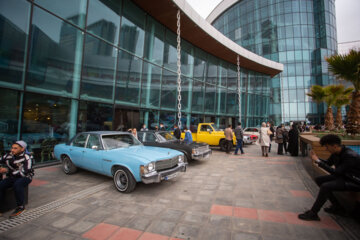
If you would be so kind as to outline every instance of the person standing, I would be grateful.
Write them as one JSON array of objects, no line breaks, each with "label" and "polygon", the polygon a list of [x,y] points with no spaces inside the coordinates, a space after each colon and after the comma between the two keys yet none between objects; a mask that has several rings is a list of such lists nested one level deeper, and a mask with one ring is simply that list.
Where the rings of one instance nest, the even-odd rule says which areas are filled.
[{"label": "person standing", "polygon": [[270,136],[272,132],[270,131],[269,127],[266,126],[265,122],[263,122],[261,127],[260,130],[259,140],[262,151],[262,156],[268,157],[268,151],[270,143]]},{"label": "person standing", "polygon": [[289,133],[285,127],[283,129],[283,144],[285,155],[288,151],[288,145],[289,137]]},{"label": "person standing", "polygon": [[185,136],[184,138],[184,142],[187,144],[189,144],[193,142],[192,134],[190,130],[189,131],[187,127],[184,127]]},{"label": "person standing", "polygon": [[291,155],[292,156],[298,156],[299,142],[299,135],[298,128],[295,123],[294,125],[293,123],[291,130],[289,132],[289,138],[288,151]]},{"label": "person standing", "polygon": [[21,140],[17,141],[12,145],[10,153],[6,154],[1,158],[0,163],[3,167],[0,168],[0,174],[6,173],[7,177],[0,181],[0,202],[3,198],[5,193],[6,188],[13,188],[14,190],[16,201],[17,206],[13,213],[10,216],[10,218],[18,216],[25,211],[25,188],[31,183],[34,172],[32,168],[32,158],[30,154],[26,153],[27,143]]},{"label": "person standing", "polygon": [[267,127],[269,127],[269,128],[272,133],[270,135],[270,142],[268,151],[269,153],[271,152],[271,148],[272,144],[271,143],[273,140],[275,131],[272,123],[268,122],[267,123]]},{"label": "person standing", "polygon": [[148,127],[147,129],[146,124],[143,124],[141,129],[139,130],[142,131],[148,131]]},{"label": "person standing", "polygon": [[225,149],[227,154],[229,154],[231,150],[233,143],[233,135],[232,126],[230,123],[227,128],[224,131],[226,144],[224,145],[226,146]]},{"label": "person standing", "polygon": [[181,136],[181,131],[176,123],[174,126],[174,130],[173,134],[176,138],[180,140]]},{"label": "person standing", "polygon": [[[331,174],[315,178],[315,181],[320,188],[318,195],[311,209],[303,213],[298,215],[298,218],[302,220],[313,221],[319,221],[318,213],[328,199],[333,204],[329,207],[324,209],[325,212],[332,214],[339,214],[341,215],[345,213],[345,209],[342,207],[333,194],[336,191],[353,191],[360,192],[360,182],[353,180],[356,179],[360,179],[360,155],[351,149],[342,145],[340,137],[332,134],[324,135],[320,140],[320,144],[325,147],[331,154],[328,160],[321,160],[312,150],[310,153],[311,159],[321,167],[328,171]],[[331,167],[335,165],[335,169]]]},{"label": "person standing", "polygon": [[243,130],[241,126],[241,122],[238,122],[238,126],[235,128],[234,132],[236,139],[237,144],[236,147],[234,154],[237,155],[238,153],[238,151],[240,148],[241,154],[244,154],[243,147],[242,148],[243,142]]},{"label": "person standing", "polygon": [[137,139],[138,139],[137,130],[138,129],[134,128],[131,130],[132,135]]},{"label": "person standing", "polygon": [[284,126],[282,123],[281,126],[280,124],[276,130],[276,138],[275,142],[278,143],[278,149],[277,154],[279,155],[283,155],[283,132]]}]

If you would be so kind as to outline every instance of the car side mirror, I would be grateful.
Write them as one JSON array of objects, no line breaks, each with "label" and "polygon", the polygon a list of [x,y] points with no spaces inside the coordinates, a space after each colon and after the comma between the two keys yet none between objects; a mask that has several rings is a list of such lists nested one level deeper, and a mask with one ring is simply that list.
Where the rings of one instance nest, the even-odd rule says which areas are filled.
[{"label": "car side mirror", "polygon": [[93,146],[92,147],[93,150],[98,150],[98,146],[95,145]]}]

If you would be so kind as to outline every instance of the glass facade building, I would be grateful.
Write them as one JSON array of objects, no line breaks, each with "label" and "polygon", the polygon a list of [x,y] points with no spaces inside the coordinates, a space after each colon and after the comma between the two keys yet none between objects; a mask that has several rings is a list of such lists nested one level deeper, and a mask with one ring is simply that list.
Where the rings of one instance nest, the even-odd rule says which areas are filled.
[{"label": "glass facade building", "polygon": [[[80,131],[99,130],[126,130],[133,127],[139,128],[144,122],[151,130],[162,121],[167,129],[172,129],[176,121],[177,102],[177,65],[176,34],[158,22],[130,0],[67,0],[59,1],[37,0],[0,0],[0,153],[7,151],[15,140],[24,139],[35,156],[36,162],[47,162],[53,160],[52,149],[55,144],[66,141]],[[198,48],[182,39],[181,57],[182,87],[182,124],[194,128],[200,121],[214,122],[221,127],[230,123],[234,125],[238,118],[237,71],[236,65],[220,59]],[[270,102],[270,92],[271,76],[241,68],[242,121],[250,127],[268,119]]]},{"label": "glass facade building", "polygon": [[320,0],[316,1],[310,0],[245,0],[237,1],[227,1],[229,6],[218,15],[213,17],[212,25],[226,36],[243,47],[261,56],[284,64],[284,71],[272,80],[271,97],[271,112],[275,114],[281,113],[281,122],[298,121],[309,121],[313,124],[323,122],[324,106],[312,102],[306,94],[312,85],[327,85],[334,82],[334,78],[329,74],[325,57],[335,54],[337,50],[335,7],[335,0]]}]

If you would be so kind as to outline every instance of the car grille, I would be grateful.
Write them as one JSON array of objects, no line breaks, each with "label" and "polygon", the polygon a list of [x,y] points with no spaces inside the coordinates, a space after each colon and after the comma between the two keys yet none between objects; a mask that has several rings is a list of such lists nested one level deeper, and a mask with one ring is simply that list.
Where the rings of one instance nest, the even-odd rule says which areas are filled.
[{"label": "car grille", "polygon": [[206,152],[208,150],[208,146],[201,146],[203,147],[198,147],[194,149],[199,153]]},{"label": "car grille", "polygon": [[155,170],[157,171],[169,169],[175,167],[178,163],[178,156],[175,156],[175,157],[168,159],[157,161],[155,164]]}]

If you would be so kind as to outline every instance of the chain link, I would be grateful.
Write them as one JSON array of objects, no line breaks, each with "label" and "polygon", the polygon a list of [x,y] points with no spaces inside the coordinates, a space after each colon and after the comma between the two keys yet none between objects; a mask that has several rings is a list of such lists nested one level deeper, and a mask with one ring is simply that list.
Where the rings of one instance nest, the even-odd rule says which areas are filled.
[{"label": "chain link", "polygon": [[178,96],[177,98],[178,102],[177,106],[178,114],[178,126],[180,130],[181,128],[181,46],[180,29],[181,25],[180,24],[180,10],[178,10],[177,15],[177,79],[178,89],[177,87],[178,92]]},{"label": "chain link", "polygon": [[240,58],[238,54],[237,57],[237,69],[238,85],[237,89],[238,97],[238,101],[239,107],[238,105],[239,111],[239,122],[241,122],[241,86],[240,69]]}]

